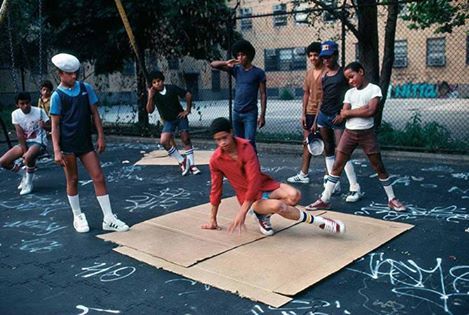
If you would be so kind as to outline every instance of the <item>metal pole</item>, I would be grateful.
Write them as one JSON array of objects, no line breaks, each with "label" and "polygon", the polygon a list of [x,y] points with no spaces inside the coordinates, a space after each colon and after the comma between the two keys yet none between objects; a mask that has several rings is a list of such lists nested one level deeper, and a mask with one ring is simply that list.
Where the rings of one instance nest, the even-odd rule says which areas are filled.
[{"label": "metal pole", "polygon": [[344,0],[342,7],[341,14],[341,57],[341,61],[342,67],[345,67],[346,63],[345,62],[345,56],[346,48],[345,50],[346,40],[346,29],[345,25],[344,20],[346,17],[345,10],[346,0]]},{"label": "metal pole", "polygon": [[[228,31],[228,41],[227,60],[231,59],[231,54],[233,35],[233,16],[234,15],[230,14],[228,20],[228,25],[227,23]],[[228,87],[229,91],[228,96],[229,94],[229,101],[228,99],[229,105],[229,119],[231,123],[232,121],[232,111],[233,101],[232,84],[233,86],[232,78],[231,74],[228,73]]]}]

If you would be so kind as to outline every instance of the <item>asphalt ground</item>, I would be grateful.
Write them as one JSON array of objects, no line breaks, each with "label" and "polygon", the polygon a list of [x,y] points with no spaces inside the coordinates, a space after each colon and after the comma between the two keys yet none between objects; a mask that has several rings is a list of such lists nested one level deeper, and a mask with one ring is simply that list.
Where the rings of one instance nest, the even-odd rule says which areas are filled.
[{"label": "asphalt ground", "polygon": [[[333,210],[416,225],[412,229],[297,295],[294,301],[277,310],[270,307],[145,264],[112,251],[116,245],[100,240],[102,215],[89,178],[83,168],[79,169],[80,179],[79,188],[81,205],[88,218],[91,232],[83,234],[76,233],[72,225],[72,215],[66,198],[64,172],[50,160],[42,160],[38,165],[33,194],[20,197],[17,188],[20,177],[4,170],[0,173],[0,315],[39,314],[263,314],[293,315],[298,314],[469,314],[469,165],[467,157],[414,153],[384,152],[384,163],[392,175],[395,194],[410,207],[404,214],[387,210],[385,194],[366,159],[359,152],[352,158],[365,197],[354,204],[345,203],[342,196],[333,197]],[[156,149],[154,143],[141,143],[138,139],[112,138],[101,158],[114,210],[122,220],[131,225],[158,216],[208,202],[210,180],[208,166],[201,165],[201,175],[181,177],[177,166],[133,166],[143,153]],[[300,162],[300,147],[260,143],[259,154],[263,170],[282,182],[297,172]],[[302,192],[304,205],[314,201],[322,191],[323,158],[313,158],[310,172],[311,184],[295,185]],[[195,148],[215,148],[210,142],[199,142]],[[233,196],[233,190],[225,183],[224,196]],[[348,184],[343,176],[342,189],[346,192]],[[308,239],[300,239],[304,244],[308,247]],[[314,272],[314,265],[304,272]],[[317,254],[321,256],[321,248],[317,248]]]}]

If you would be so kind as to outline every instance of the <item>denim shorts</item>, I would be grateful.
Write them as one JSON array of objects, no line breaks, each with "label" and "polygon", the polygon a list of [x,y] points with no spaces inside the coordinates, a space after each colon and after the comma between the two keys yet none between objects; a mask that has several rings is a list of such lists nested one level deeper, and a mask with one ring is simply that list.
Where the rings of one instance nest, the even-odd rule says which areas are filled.
[{"label": "denim shorts", "polygon": [[188,132],[189,130],[189,123],[187,117],[170,121],[164,121],[162,132],[165,133],[174,133],[176,129],[177,128],[179,132],[183,132],[184,131]]},{"label": "denim shorts", "polygon": [[317,123],[318,127],[322,128],[337,129],[345,129],[345,120],[340,124],[337,125],[332,122],[335,118],[338,115],[327,115],[320,111],[318,115]]}]

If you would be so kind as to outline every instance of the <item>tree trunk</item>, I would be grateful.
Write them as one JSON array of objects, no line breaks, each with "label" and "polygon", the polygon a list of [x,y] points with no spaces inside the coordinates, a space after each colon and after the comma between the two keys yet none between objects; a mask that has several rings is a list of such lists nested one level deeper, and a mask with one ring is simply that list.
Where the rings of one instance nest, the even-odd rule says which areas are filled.
[{"label": "tree trunk", "polygon": [[357,3],[359,10],[357,10],[358,22],[358,43],[359,59],[365,69],[369,81],[376,84],[379,84],[379,47],[378,32],[377,9],[376,0],[358,0]]},{"label": "tree trunk", "polygon": [[[144,128],[148,127],[149,123],[149,118],[148,114],[146,110],[147,96],[147,85],[145,77],[144,71],[137,62],[137,87],[138,109],[138,122],[140,127]],[[145,67],[145,61],[143,56],[139,57],[141,58],[142,67],[146,68]]]},{"label": "tree trunk", "polygon": [[375,125],[378,129],[381,124],[383,110],[387,97],[387,93],[390,83],[391,76],[394,59],[394,51],[395,37],[399,8],[397,1],[392,1],[388,6],[388,12],[385,29],[384,47],[384,51],[379,84],[382,90],[383,96],[381,100],[378,112],[375,118]]}]

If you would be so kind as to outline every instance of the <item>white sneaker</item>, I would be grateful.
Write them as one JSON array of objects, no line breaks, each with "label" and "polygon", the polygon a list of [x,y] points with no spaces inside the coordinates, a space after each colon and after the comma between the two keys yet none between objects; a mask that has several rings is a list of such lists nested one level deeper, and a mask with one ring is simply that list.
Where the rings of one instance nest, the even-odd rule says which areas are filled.
[{"label": "white sneaker", "polygon": [[105,218],[103,221],[102,226],[103,230],[110,231],[124,232],[129,230],[129,226],[127,225],[122,221],[118,219],[116,215],[111,216],[113,217]]},{"label": "white sneaker", "polygon": [[23,195],[31,193],[33,189],[33,180],[34,174],[32,173],[26,173],[24,182],[21,183],[21,188],[20,195]]},{"label": "white sneaker", "polygon": [[354,191],[350,191],[345,200],[346,202],[350,202],[351,203],[356,202],[362,198],[363,194],[361,191],[360,186],[358,186],[358,190]]},{"label": "white sneaker", "polygon": [[287,181],[287,182],[292,183],[300,183],[307,184],[311,181],[310,180],[308,176],[305,176],[300,173],[296,175],[288,178]]},{"label": "white sneaker", "polygon": [[82,214],[76,215],[74,216],[73,225],[76,231],[80,233],[84,233],[89,232],[89,226],[86,217],[84,213],[80,213]]},{"label": "white sneaker", "polygon": [[325,222],[318,227],[320,228],[327,232],[332,233],[336,233],[341,234],[345,233],[345,225],[342,221],[333,219],[325,218],[323,218],[324,221]]},{"label": "white sneaker", "polygon": [[26,173],[24,170],[24,173],[23,173],[21,181],[17,188],[18,190],[22,190],[24,183],[25,185],[26,179]]}]

